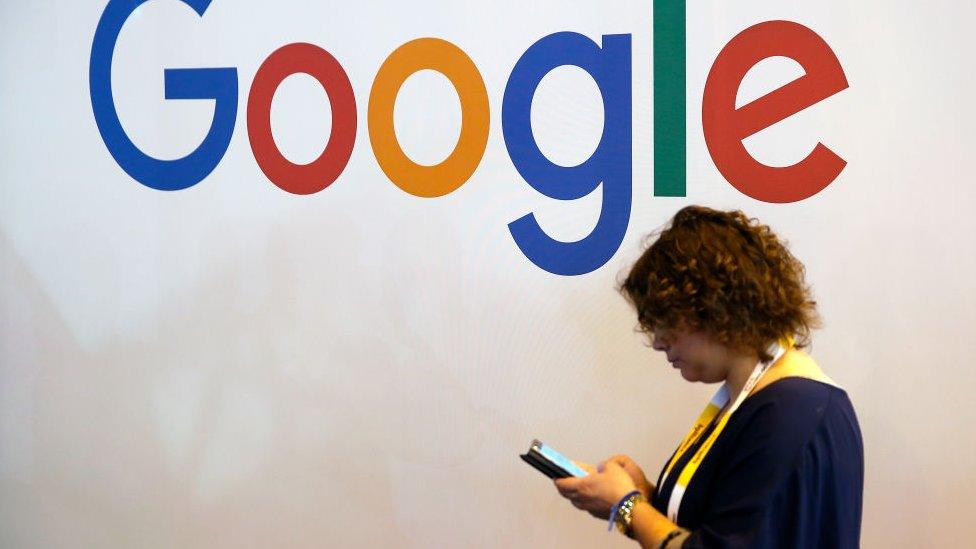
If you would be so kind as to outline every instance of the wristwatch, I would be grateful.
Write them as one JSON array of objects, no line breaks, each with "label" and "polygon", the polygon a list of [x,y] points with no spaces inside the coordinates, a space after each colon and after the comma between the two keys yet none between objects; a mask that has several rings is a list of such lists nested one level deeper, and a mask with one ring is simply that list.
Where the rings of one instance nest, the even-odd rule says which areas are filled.
[{"label": "wristwatch", "polygon": [[619,506],[615,519],[615,523],[619,531],[630,538],[634,538],[632,526],[632,513],[634,506],[641,502],[648,501],[639,492],[623,500]]}]

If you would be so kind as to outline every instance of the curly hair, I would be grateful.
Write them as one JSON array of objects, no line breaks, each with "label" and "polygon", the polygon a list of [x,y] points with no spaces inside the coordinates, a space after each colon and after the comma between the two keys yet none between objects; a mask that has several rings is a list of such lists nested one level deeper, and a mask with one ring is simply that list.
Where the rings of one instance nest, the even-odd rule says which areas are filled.
[{"label": "curly hair", "polygon": [[704,331],[728,347],[756,352],[762,361],[773,359],[768,350],[770,344],[786,336],[793,336],[797,347],[808,346],[812,329],[820,325],[815,302],[804,279],[805,269],[767,225],[762,224],[737,210],[726,212],[699,206],[689,206],[680,210],[635,263],[619,289],[636,308],[640,330],[647,332],[678,327],[692,331]]}]

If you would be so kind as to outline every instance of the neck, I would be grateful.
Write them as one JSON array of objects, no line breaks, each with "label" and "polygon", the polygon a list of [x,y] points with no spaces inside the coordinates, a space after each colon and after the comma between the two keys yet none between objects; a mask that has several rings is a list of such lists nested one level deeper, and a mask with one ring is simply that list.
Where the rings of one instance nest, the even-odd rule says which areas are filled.
[{"label": "neck", "polygon": [[728,386],[730,398],[734,400],[745,385],[759,360],[757,354],[753,353],[745,353],[731,356],[729,360],[728,373],[725,380]]}]

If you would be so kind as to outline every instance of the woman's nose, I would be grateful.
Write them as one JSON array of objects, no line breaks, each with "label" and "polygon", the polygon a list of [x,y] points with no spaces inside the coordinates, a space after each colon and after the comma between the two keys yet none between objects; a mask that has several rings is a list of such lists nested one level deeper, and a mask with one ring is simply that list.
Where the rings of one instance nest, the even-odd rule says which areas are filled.
[{"label": "woman's nose", "polygon": [[655,332],[652,341],[652,348],[658,351],[667,351],[670,345],[663,336]]}]

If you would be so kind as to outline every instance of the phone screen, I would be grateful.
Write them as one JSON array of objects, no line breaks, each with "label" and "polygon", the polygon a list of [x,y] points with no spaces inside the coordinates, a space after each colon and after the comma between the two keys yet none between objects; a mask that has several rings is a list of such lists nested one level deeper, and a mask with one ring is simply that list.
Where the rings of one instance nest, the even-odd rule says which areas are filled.
[{"label": "phone screen", "polygon": [[585,477],[588,473],[558,452],[544,444],[540,442],[538,448],[539,453],[572,475],[578,477]]}]

